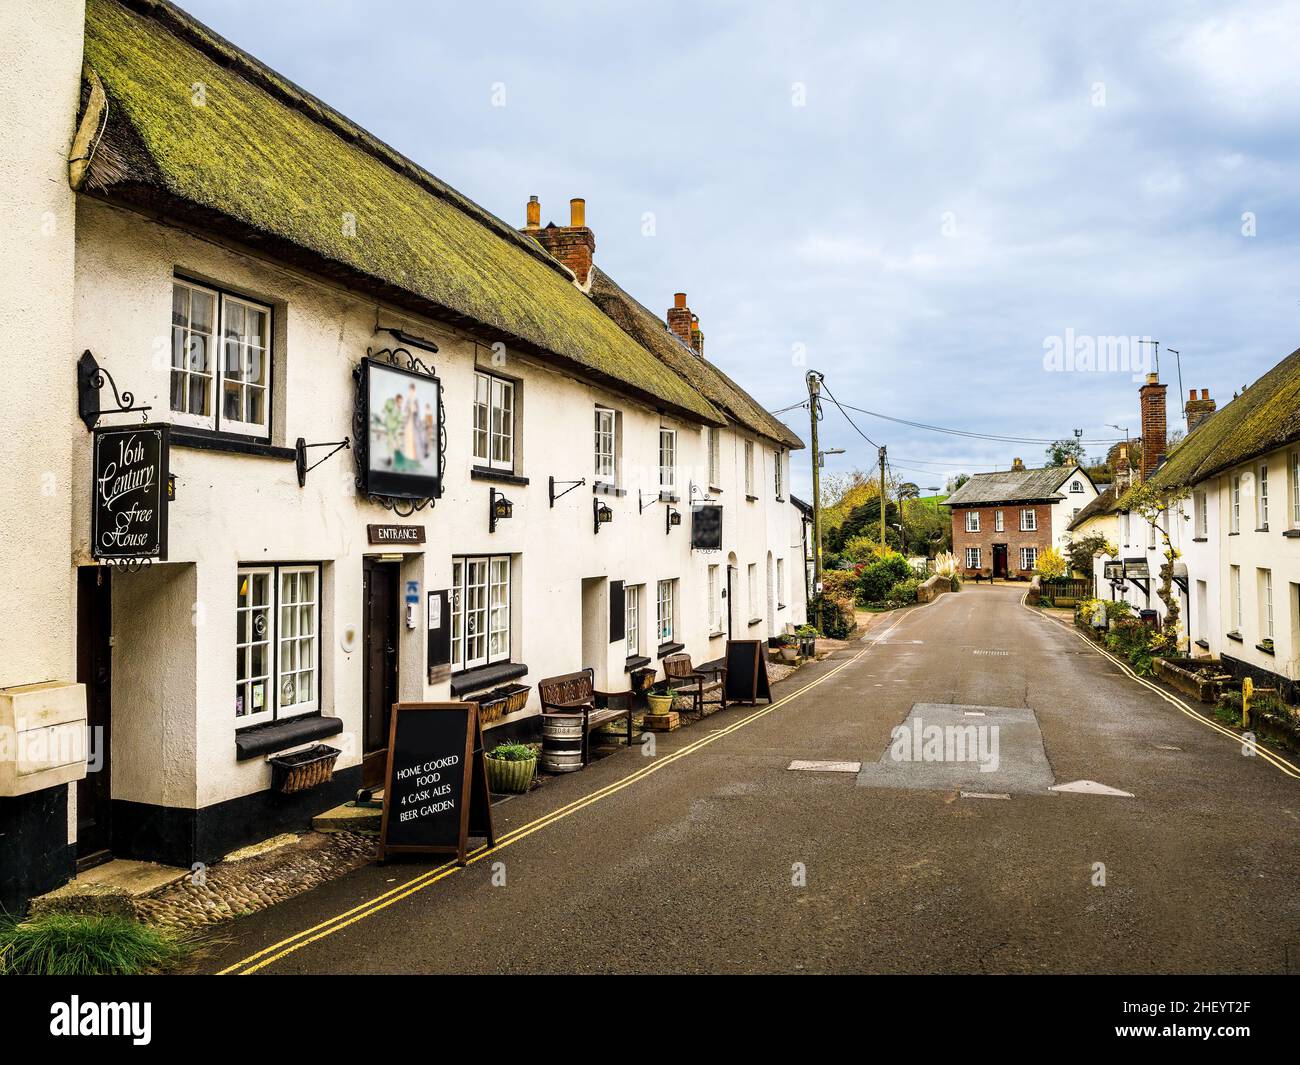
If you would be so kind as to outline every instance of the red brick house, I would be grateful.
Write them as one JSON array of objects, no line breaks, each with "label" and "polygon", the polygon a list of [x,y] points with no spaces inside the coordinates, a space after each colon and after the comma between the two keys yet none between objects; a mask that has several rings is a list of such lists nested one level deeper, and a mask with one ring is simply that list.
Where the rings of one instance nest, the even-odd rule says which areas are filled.
[{"label": "red brick house", "polygon": [[964,574],[1009,578],[1027,578],[1032,575],[1040,553],[1058,543],[1071,520],[1098,495],[1096,485],[1078,465],[1027,469],[1018,458],[1010,471],[975,474],[945,501],[952,513],[953,549]]}]

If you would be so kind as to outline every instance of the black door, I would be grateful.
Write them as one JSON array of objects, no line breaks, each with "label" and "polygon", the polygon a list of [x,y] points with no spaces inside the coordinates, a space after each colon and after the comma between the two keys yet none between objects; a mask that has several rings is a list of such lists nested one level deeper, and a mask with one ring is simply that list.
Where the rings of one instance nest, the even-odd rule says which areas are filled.
[{"label": "black door", "polygon": [[993,558],[993,564],[992,568],[994,577],[1006,578],[1008,573],[1007,565],[1008,553],[1008,548],[1006,544],[995,544],[992,546]]},{"label": "black door", "polygon": [[79,867],[87,867],[111,858],[111,780],[109,758],[110,751],[111,685],[111,569],[105,566],[82,566],[78,571],[77,680],[86,685],[90,768],[94,768],[77,785],[77,854]]},{"label": "black door", "polygon": [[734,637],[733,632],[733,612],[732,608],[733,596],[732,592],[733,580],[733,567],[727,564],[726,571],[726,589],[725,593],[726,599],[727,623],[727,639],[731,641]]},{"label": "black door", "polygon": [[382,784],[385,771],[392,703],[397,700],[399,572],[397,562],[368,558],[363,559],[364,641],[364,664],[363,697],[365,712],[363,766],[363,784],[368,787]]}]

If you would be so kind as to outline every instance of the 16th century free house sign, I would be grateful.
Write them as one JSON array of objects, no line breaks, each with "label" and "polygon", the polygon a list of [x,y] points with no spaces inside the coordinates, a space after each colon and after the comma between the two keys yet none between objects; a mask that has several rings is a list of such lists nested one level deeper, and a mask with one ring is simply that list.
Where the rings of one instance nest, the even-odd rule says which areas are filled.
[{"label": "16th century free house sign", "polygon": [[167,489],[169,477],[169,426],[162,424],[145,424],[131,427],[108,427],[95,429],[93,439],[92,523],[92,557],[105,560],[167,559]]}]

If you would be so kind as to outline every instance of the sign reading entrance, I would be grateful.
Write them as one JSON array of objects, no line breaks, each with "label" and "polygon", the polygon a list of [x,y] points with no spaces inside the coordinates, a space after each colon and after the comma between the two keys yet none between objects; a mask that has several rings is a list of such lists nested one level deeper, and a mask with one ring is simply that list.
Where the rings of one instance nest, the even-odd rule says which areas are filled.
[{"label": "sign reading entrance", "polygon": [[92,557],[105,560],[167,559],[167,504],[169,473],[169,425],[145,424],[132,427],[107,427],[94,429],[92,465]]},{"label": "sign reading entrance", "polygon": [[446,703],[395,703],[392,708],[381,832],[380,860],[393,853],[434,853],[455,854],[459,863],[465,864],[470,836],[486,838],[490,846],[495,843],[477,702],[450,702]]},{"label": "sign reading entrance", "polygon": [[367,524],[368,541],[371,545],[416,544],[424,544],[426,540],[425,527],[421,525],[381,524]]},{"label": "sign reading entrance", "polygon": [[728,702],[745,702],[753,704],[760,698],[771,702],[771,693],[762,640],[729,640],[726,645],[725,661],[727,668],[725,688]]}]

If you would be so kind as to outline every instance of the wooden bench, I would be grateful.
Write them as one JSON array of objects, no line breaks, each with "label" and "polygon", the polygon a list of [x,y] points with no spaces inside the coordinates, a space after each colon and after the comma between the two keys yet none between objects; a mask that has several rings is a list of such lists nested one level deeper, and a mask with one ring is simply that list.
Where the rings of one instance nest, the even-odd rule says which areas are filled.
[{"label": "wooden bench", "polygon": [[616,693],[601,692],[594,689],[594,670],[588,668],[580,671],[541,680],[538,686],[542,716],[583,716],[582,765],[589,762],[589,736],[593,730],[609,722],[623,718],[626,722],[626,739],[628,746],[632,746],[632,700],[630,692]]},{"label": "wooden bench", "polygon": [[725,666],[712,666],[698,670],[693,667],[690,655],[685,653],[668,655],[663,662],[666,679],[677,689],[693,697],[695,712],[703,717],[705,696],[716,692],[722,709],[727,706],[725,680],[727,671]]}]

